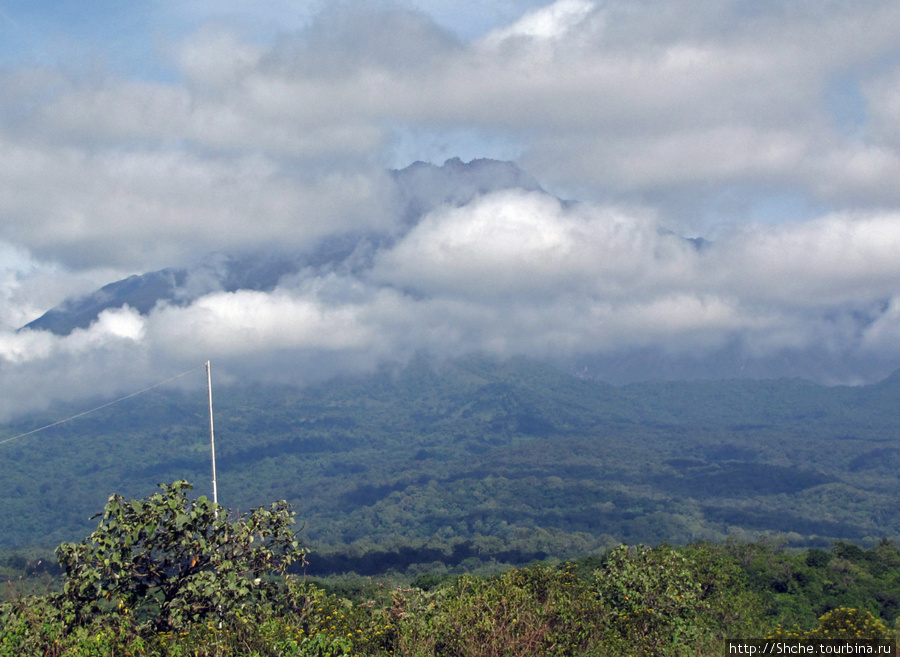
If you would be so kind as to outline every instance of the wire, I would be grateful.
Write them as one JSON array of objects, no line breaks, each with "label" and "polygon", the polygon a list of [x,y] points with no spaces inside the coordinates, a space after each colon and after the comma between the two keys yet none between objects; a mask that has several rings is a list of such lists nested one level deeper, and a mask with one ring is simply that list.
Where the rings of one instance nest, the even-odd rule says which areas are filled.
[{"label": "wire", "polygon": [[62,424],[69,421],[89,414],[96,411],[107,407],[136,396],[200,369],[206,367],[205,361],[203,364],[147,387],[143,389],[91,409],[66,418],[19,435],[0,440],[0,445],[19,439]]}]

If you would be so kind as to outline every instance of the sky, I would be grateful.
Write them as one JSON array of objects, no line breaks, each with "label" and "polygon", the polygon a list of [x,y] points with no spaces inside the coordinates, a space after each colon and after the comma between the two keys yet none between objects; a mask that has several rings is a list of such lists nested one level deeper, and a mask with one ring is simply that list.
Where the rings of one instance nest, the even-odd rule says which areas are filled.
[{"label": "sky", "polygon": [[[187,2],[0,2],[0,419],[63,400],[117,395],[213,358],[226,379],[280,377],[301,382],[330,374],[364,372],[424,350],[446,357],[470,352],[577,360],[643,349],[702,358],[730,345],[747,358],[809,353],[856,365],[824,379],[829,383],[859,383],[900,364],[900,29],[900,5],[891,1],[769,0],[467,0]],[[64,300],[135,273],[193,264],[212,252],[312,248],[324,239],[373,231],[390,236],[363,271],[312,272],[285,280],[270,292],[212,290],[185,306],[161,306],[145,317],[128,308],[104,313],[93,326],[64,337],[17,329]],[[450,158],[512,160],[539,182],[542,191],[504,190],[431,211],[413,228],[402,225],[389,171],[420,161],[439,165]],[[709,240],[701,250],[683,238]]]}]

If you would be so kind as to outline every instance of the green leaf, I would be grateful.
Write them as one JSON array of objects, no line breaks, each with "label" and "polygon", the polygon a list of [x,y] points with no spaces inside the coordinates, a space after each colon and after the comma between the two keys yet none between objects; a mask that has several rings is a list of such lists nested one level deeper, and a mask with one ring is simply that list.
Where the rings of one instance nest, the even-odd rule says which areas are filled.
[{"label": "green leaf", "polygon": [[[79,544],[65,543],[56,548],[60,563],[66,568],[64,595],[80,620],[86,620],[102,598],[128,600],[135,611],[148,618],[160,629],[173,629],[205,614],[224,614],[243,606],[253,606],[265,598],[265,587],[253,585],[253,580],[268,571],[279,572],[291,563],[304,560],[305,553],[292,533],[283,529],[292,521],[290,504],[278,501],[269,512],[261,508],[230,520],[226,509],[217,519],[214,512],[219,507],[203,498],[189,503],[183,492],[192,488],[187,482],[181,481],[159,486],[162,492],[141,500],[133,500],[124,507],[119,496],[110,496],[99,527]],[[271,537],[268,544],[252,548],[257,533],[262,537]]]}]

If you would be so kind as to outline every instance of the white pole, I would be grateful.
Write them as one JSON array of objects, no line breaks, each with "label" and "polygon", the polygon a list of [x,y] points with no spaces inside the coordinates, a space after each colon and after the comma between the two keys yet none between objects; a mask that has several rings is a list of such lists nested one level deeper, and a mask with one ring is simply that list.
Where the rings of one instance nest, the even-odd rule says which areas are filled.
[{"label": "white pole", "polygon": [[213,421],[212,391],[211,384],[210,361],[207,361],[206,365],[209,411],[210,433],[211,452],[213,503],[217,503],[216,463],[215,458],[214,426]]}]

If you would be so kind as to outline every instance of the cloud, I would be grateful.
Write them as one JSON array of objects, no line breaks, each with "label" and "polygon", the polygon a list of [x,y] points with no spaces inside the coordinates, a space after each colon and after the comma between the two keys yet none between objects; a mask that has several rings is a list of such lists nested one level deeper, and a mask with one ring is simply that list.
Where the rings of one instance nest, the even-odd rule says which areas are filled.
[{"label": "cloud", "polygon": [[0,241],[0,332],[13,331],[43,314],[48,309],[71,297],[76,297],[93,291],[110,280],[123,277],[122,271],[108,268],[100,268],[73,272],[53,263],[36,259],[24,248]]},{"label": "cloud", "polygon": [[0,372],[3,376],[3,399],[0,403],[0,416],[4,419],[45,408],[53,402],[77,400],[81,401],[108,398],[120,393],[123,389],[132,391],[159,372],[147,359],[146,343],[142,341],[144,321],[134,310],[127,308],[114,311],[105,311],[89,329],[77,329],[67,336],[59,337],[42,331],[0,332]]},{"label": "cloud", "polygon": [[[165,2],[155,25],[177,16],[180,27],[164,33],[160,51],[171,76],[141,76],[101,65],[11,65],[0,74],[0,368],[5,373],[8,413],[59,398],[124,389],[213,356],[232,375],[287,379],[369,369],[424,348],[448,357],[476,350],[499,355],[523,353],[549,358],[656,348],[667,352],[702,354],[734,344],[741,353],[763,355],[815,348],[853,358],[896,351],[900,232],[900,107],[896,59],[900,12],[894,2],[699,3],[686,0],[461,3],[452,6],[422,0],[408,3],[320,3],[291,17],[275,35],[279,2],[251,11],[232,4],[181,9]],[[269,291],[227,291],[215,282],[215,268],[197,270],[178,301],[143,317],[123,309],[66,338],[13,330],[63,299],[133,273],[193,263],[209,252],[309,253],[328,239],[352,241],[366,235],[365,254],[342,267],[304,269]],[[515,151],[534,179],[521,180],[523,189],[486,194],[474,177],[462,192],[422,179],[421,198],[404,194],[384,168],[400,152],[423,158],[457,148]],[[781,198],[795,199],[804,216],[747,222]],[[851,92],[851,122],[837,117],[835,95]],[[416,221],[402,210],[413,200],[429,211]],[[712,239],[702,249],[666,229]],[[37,395],[23,392],[41,386],[50,371],[59,381]],[[564,203],[542,188],[585,201]]]},{"label": "cloud", "polygon": [[596,3],[586,0],[560,0],[555,3],[528,13],[510,26],[495,30],[484,37],[483,44],[497,47],[507,41],[517,39],[554,39],[566,36],[567,32],[578,24],[596,8]]},{"label": "cloud", "polygon": [[104,266],[139,271],[183,263],[209,251],[243,249],[273,244],[301,246],[335,233],[390,225],[392,201],[384,185],[385,172],[372,170],[327,171],[309,176],[288,175],[267,157],[253,154],[211,159],[181,151],[125,152],[54,151],[44,148],[9,145],[3,167],[9,194],[0,197],[0,212],[5,218],[0,234],[13,243],[26,244],[35,255],[78,268]]},{"label": "cloud", "polygon": [[187,356],[191,353],[212,353],[235,357],[273,350],[292,349],[338,351],[370,346],[371,337],[360,316],[360,308],[353,304],[332,305],[324,302],[313,292],[294,294],[279,290],[273,293],[250,291],[225,292],[204,296],[186,308],[168,307],[152,314],[149,328],[162,344],[171,343],[170,351]]},{"label": "cloud", "polygon": [[581,206],[567,210],[559,200],[544,193],[513,190],[482,197],[463,207],[441,209],[424,219],[394,248],[380,256],[373,272],[374,279],[423,294],[448,294],[487,299],[508,296],[524,299],[532,297],[553,297],[575,291],[612,296],[635,296],[645,278],[664,276],[672,260],[691,257],[689,244],[673,236],[660,235],[651,219],[625,215],[615,208],[592,208]]},{"label": "cloud", "polygon": [[[762,185],[787,185],[816,201],[837,207],[896,204],[898,161],[892,76],[880,63],[894,51],[900,13],[891,2],[800,4],[790,10],[761,8],[749,13],[730,3],[594,3],[583,0],[558,0],[470,42],[461,41],[421,13],[358,3],[331,8],[273,42],[250,42],[233,27],[210,24],[182,40],[172,53],[182,79],[152,83],[101,75],[76,76],[44,70],[32,77],[8,75],[3,82],[5,98],[25,98],[27,106],[6,100],[6,127],[0,138],[10,163],[0,174],[0,186],[21,189],[18,202],[0,208],[4,218],[20,216],[37,229],[14,237],[36,252],[49,255],[44,227],[52,221],[61,237],[51,256],[86,266],[64,250],[81,253],[92,240],[91,260],[140,257],[130,245],[150,215],[184,240],[224,249],[243,238],[233,226],[271,216],[300,214],[305,206],[330,199],[317,225],[363,220],[370,197],[354,195],[353,174],[370,176],[370,189],[380,184],[374,172],[395,148],[394,138],[415,144],[415,136],[483,135],[485,143],[517,144],[527,168],[551,188],[577,188],[582,194],[670,205],[664,209],[688,223],[683,198],[707,199],[724,186],[753,194]],[[825,99],[835,76],[846,77],[854,71],[868,119],[859,137],[849,137],[835,127]],[[181,254],[161,246],[152,258],[160,267]],[[54,210],[41,205],[47,184],[54,186]],[[83,196],[109,201],[105,214]],[[102,227],[94,232],[76,230],[72,223]],[[227,229],[209,231],[217,216]],[[337,177],[349,194],[328,183]],[[279,238],[289,230],[281,219]],[[138,226],[125,231],[112,223]]]},{"label": "cloud", "polygon": [[[38,331],[5,334],[0,348],[6,380],[18,383],[6,395],[7,410],[27,408],[58,395],[71,399],[89,391],[121,389],[108,374],[125,361],[141,364],[137,374],[125,379],[136,387],[212,358],[226,380],[275,380],[306,383],[338,374],[369,372],[385,362],[403,362],[421,349],[445,358],[478,352],[505,358],[519,353],[550,360],[586,358],[647,348],[696,357],[736,344],[745,358],[770,358],[782,353],[815,350],[863,362],[882,349],[888,359],[900,357],[892,341],[900,329],[898,302],[900,221],[894,213],[832,214],[791,225],[746,225],[702,246],[665,231],[658,218],[640,209],[588,203],[566,204],[542,191],[505,190],[473,198],[462,205],[439,205],[397,239],[380,243],[368,265],[354,268],[309,268],[285,279],[272,291],[213,291],[183,305],[162,305],[145,317],[129,309],[103,313],[95,324],[63,338]],[[18,382],[30,381],[63,364],[56,385],[66,390],[26,399]],[[99,388],[91,388],[92,377],[105,377]]]},{"label": "cloud", "polygon": [[794,307],[828,307],[857,302],[865,303],[887,298],[896,292],[900,270],[895,255],[900,245],[900,212],[846,213],[833,214],[801,223],[776,226],[744,226],[725,239],[710,256],[717,264],[718,273],[709,277],[719,286],[745,298],[787,304]]}]

